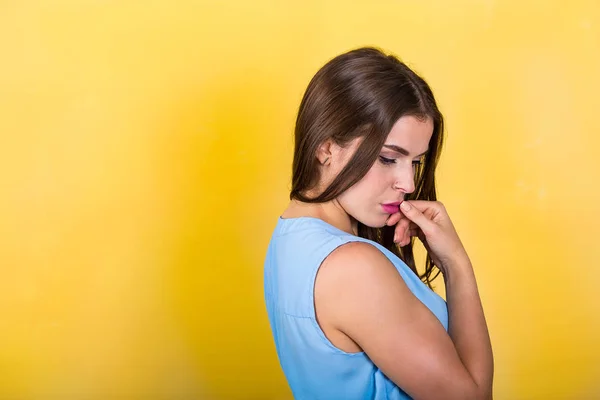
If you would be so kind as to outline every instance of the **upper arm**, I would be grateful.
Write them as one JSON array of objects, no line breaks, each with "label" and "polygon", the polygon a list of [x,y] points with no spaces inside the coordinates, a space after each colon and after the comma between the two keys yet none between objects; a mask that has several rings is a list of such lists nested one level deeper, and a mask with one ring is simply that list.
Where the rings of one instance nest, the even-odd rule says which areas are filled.
[{"label": "upper arm", "polygon": [[375,246],[362,242],[351,242],[336,249],[323,263],[319,271],[315,288],[315,305],[318,301],[320,315],[324,315],[331,326],[347,335],[360,346],[384,374],[415,399],[439,399],[442,393],[445,399],[471,399],[476,387],[469,373],[462,363],[451,339],[440,322],[424,304],[414,296],[392,263]]}]

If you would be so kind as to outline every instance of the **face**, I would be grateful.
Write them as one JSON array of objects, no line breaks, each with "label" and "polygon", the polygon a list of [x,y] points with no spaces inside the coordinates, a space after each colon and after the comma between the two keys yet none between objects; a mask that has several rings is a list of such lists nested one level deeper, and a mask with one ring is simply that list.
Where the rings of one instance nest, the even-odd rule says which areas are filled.
[{"label": "face", "polygon": [[390,215],[398,211],[398,205],[409,194],[415,190],[415,173],[416,165],[422,162],[423,155],[427,152],[429,143],[433,133],[433,121],[429,118],[424,120],[411,116],[404,116],[397,121],[392,128],[376,161],[366,175],[358,182],[337,198],[339,204],[349,215],[366,226],[375,227],[382,227]]}]

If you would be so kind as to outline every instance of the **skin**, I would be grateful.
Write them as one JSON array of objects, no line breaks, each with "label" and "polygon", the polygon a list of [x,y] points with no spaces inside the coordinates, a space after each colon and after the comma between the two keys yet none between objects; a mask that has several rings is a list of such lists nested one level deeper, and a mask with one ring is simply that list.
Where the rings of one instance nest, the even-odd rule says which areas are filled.
[{"label": "skin", "polygon": [[[391,215],[382,208],[382,204],[402,201],[406,195],[415,191],[414,175],[415,169],[414,163],[421,162],[421,155],[426,152],[433,132],[433,122],[429,119],[423,120],[411,116],[401,118],[397,121],[390,132],[378,159],[366,175],[357,183],[331,202],[318,204],[308,204],[293,200],[282,216],[289,217],[306,215],[317,217],[349,233],[356,234],[358,220],[368,226],[379,227],[396,224],[397,242],[407,244],[409,240],[409,220],[399,211]],[[308,193],[312,196],[324,190],[342,170],[360,144],[359,139],[342,148],[329,141],[321,145],[317,157],[322,165],[321,180],[315,189]],[[409,151],[411,155],[405,156],[387,147],[387,145],[400,147]]]},{"label": "skin", "polygon": [[[411,292],[393,265],[384,254],[368,243],[352,242],[339,247],[330,254],[320,267],[315,283],[315,307],[318,323],[329,340],[340,349],[349,353],[363,351],[395,383],[415,399],[491,399],[493,363],[489,336],[470,260],[443,205],[439,202],[417,201],[404,202],[398,212],[391,215],[383,210],[382,204],[401,201],[415,189],[413,164],[427,148],[434,127],[431,120],[405,116],[398,120],[388,135],[378,160],[359,182],[331,202],[318,204],[306,204],[293,200],[281,217],[288,218],[307,216],[318,218],[351,234],[356,234],[357,221],[373,227],[395,224],[396,241],[403,246],[414,235],[421,240],[444,276],[449,314],[449,332],[445,330],[437,318]],[[342,169],[358,146],[358,140],[343,148],[331,142],[323,143],[316,155],[321,164],[321,181],[312,192],[323,190]],[[408,155],[403,155],[385,146],[397,145],[408,151]]]}]

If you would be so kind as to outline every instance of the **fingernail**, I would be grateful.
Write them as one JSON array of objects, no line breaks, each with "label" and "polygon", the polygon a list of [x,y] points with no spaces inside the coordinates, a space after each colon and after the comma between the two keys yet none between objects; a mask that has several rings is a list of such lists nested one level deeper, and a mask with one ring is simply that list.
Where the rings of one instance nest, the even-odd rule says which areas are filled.
[{"label": "fingernail", "polygon": [[405,201],[403,201],[400,206],[401,206],[402,209],[406,210],[410,210],[411,207],[410,204]]}]

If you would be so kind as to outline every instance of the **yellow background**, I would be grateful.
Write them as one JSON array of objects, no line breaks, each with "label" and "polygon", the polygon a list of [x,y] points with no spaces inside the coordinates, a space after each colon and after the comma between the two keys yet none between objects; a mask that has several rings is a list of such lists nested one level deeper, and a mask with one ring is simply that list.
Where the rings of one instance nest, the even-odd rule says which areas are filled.
[{"label": "yellow background", "polygon": [[289,187],[293,124],[299,101],[310,78],[327,59],[360,45],[376,45],[397,54],[430,82],[447,119],[447,141],[442,158],[439,191],[474,262],[492,337],[496,364],[495,399],[600,399],[600,244],[600,155],[600,4],[596,1],[220,1],[102,1],[98,0],[4,1],[0,5],[0,399],[291,399],[277,360],[262,299],[262,261],[275,219],[286,204]]}]

